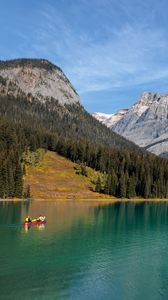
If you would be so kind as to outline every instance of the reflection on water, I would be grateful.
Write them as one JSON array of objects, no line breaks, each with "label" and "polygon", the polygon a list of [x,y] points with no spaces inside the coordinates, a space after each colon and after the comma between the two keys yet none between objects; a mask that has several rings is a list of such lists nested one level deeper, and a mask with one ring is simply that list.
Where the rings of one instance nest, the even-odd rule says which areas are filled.
[{"label": "reflection on water", "polygon": [[46,224],[38,224],[34,225],[26,224],[23,226],[26,233],[27,232],[33,227],[36,226],[38,230],[42,230],[41,231],[45,229]]},{"label": "reflection on water", "polygon": [[131,228],[139,225],[148,226],[159,226],[167,224],[168,210],[168,205],[166,201],[161,203],[157,202],[132,203],[120,202],[114,204],[104,205],[95,202],[91,203],[85,202],[54,202],[56,203],[48,202],[47,203],[41,202],[4,202],[6,201],[0,203],[0,224],[6,224],[11,225],[22,224],[28,214],[33,218],[35,218],[39,215],[46,215],[50,225],[58,221],[60,227],[60,222],[64,224],[64,227],[69,225],[74,222],[76,222],[79,217],[79,221],[87,221],[85,222],[93,221],[94,217],[94,224],[103,223],[103,226],[108,226],[114,223],[117,228],[121,228],[122,230],[126,227],[127,230],[130,225]]},{"label": "reflection on water", "polygon": [[[52,203],[37,202],[23,203],[0,203],[0,237],[3,242],[0,248],[0,263],[1,267],[0,282],[1,295],[2,299],[84,299],[158,299],[167,299],[168,291],[167,281],[168,277],[168,264],[167,260],[168,246],[168,203],[118,203],[105,206],[95,203],[78,202]],[[28,213],[32,218],[41,214],[47,216],[47,223],[36,226],[26,227],[21,225]]]}]

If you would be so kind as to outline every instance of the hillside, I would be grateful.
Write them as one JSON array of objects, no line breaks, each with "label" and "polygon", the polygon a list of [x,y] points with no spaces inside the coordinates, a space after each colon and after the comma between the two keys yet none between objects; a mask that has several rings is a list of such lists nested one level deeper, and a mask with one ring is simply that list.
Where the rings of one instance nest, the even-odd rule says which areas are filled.
[{"label": "hillside", "polygon": [[97,193],[92,191],[95,187],[93,181],[97,179],[98,173],[91,169],[92,168],[87,168],[88,177],[76,173],[78,173],[80,166],[61,156],[48,150],[39,166],[26,166],[26,176],[24,176],[24,190],[30,184],[31,198],[38,200],[38,199],[43,200],[69,199],[94,199],[105,198],[105,195]]}]

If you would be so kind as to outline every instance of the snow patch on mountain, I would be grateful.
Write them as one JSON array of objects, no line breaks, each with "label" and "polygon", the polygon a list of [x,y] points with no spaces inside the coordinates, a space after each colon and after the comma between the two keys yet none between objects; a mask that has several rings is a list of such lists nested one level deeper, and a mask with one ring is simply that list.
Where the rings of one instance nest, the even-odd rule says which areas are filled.
[{"label": "snow patch on mountain", "polygon": [[107,114],[98,112],[96,113],[92,113],[92,116],[96,118],[98,120],[104,124],[108,127],[110,128],[117,122],[127,113],[127,109],[121,109],[123,110],[119,110],[117,113],[113,114]]}]

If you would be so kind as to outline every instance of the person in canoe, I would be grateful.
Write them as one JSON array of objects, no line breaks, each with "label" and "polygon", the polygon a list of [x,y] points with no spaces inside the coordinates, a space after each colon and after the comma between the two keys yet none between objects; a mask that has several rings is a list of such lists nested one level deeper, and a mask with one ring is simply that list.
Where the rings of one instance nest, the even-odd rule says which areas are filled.
[{"label": "person in canoe", "polygon": [[28,223],[32,222],[32,218],[31,220],[30,216],[27,216],[25,220],[26,223]]},{"label": "person in canoe", "polygon": [[37,218],[37,222],[43,222],[45,219],[45,217],[41,215]]}]

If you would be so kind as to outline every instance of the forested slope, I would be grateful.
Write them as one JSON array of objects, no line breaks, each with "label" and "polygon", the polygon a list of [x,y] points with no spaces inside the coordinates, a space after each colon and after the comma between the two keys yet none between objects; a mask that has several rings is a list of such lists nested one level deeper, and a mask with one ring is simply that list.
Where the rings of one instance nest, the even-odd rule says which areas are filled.
[{"label": "forested slope", "polygon": [[75,162],[80,162],[89,166],[106,174],[106,183],[103,187],[99,179],[96,185],[96,190],[105,193],[120,197],[132,197],[136,196],[147,197],[168,197],[168,160],[149,154],[132,143],[114,133],[96,120],[79,105],[66,105],[62,106],[51,99],[45,103],[41,103],[31,96],[31,101],[21,93],[20,97],[15,97],[11,95],[0,95],[0,198],[16,196],[21,197],[23,193],[22,186],[22,178],[24,171],[24,167],[23,152],[28,148],[33,151],[39,148],[43,148],[57,152]]}]

